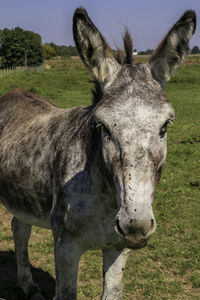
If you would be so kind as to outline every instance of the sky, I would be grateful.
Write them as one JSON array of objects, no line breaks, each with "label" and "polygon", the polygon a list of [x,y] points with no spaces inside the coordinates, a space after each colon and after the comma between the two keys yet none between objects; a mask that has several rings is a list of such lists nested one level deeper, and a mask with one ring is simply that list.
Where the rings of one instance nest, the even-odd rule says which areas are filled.
[{"label": "sky", "polygon": [[84,7],[95,24],[112,47],[116,43],[120,46],[122,45],[121,36],[126,25],[133,36],[134,48],[138,51],[149,49],[153,49],[157,46],[168,31],[187,9],[192,9],[196,11],[197,17],[197,30],[190,44],[191,49],[195,45],[200,46],[200,0],[107,0],[16,0],[0,0],[1,7],[0,14],[0,29],[6,28],[14,28],[18,26],[26,30],[30,30],[40,34],[42,38],[42,43],[52,42],[58,45],[74,45],[72,30],[72,19],[75,8],[80,6]]}]

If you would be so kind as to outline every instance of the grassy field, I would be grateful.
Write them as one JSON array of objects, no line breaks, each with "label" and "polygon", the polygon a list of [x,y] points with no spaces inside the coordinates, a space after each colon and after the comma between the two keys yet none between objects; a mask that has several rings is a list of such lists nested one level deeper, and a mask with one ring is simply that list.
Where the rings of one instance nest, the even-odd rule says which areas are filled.
[{"label": "grassy field", "polygon": [[[189,58],[187,63],[167,85],[165,89],[166,94],[175,108],[176,114],[174,125],[169,127],[168,134],[168,156],[162,177],[155,196],[154,212],[157,222],[157,230],[146,248],[137,251],[133,251],[127,265],[125,276],[125,287],[124,300],[200,300],[200,64],[200,57],[193,56]],[[37,72],[29,71],[17,72],[2,78],[0,82],[0,96],[13,88],[19,87],[41,95],[47,97],[63,108],[79,105],[85,105],[90,104],[91,95],[90,91],[91,87],[90,78],[85,68],[81,65],[79,60],[66,60],[65,62],[57,61],[50,62],[44,71]],[[34,277],[40,285],[47,300],[52,299],[54,292],[54,276],[53,245],[51,233],[46,230],[34,227],[29,247]],[[0,215],[0,297],[10,300],[23,300],[23,293],[16,285],[16,267],[14,257],[14,250],[10,225],[11,216],[1,205]],[[102,288],[102,260],[100,251],[89,251],[83,255],[80,263],[78,299],[82,300],[91,299],[99,299]],[[146,58],[136,58],[140,61]]]}]

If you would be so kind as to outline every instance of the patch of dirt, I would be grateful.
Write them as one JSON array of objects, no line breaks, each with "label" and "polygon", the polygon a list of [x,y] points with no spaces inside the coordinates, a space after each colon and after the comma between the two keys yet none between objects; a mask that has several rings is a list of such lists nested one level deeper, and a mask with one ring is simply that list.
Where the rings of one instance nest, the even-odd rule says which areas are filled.
[{"label": "patch of dirt", "polygon": [[9,227],[11,226],[10,223],[11,225],[12,216],[1,203],[0,206],[0,226],[7,227],[11,228]]}]

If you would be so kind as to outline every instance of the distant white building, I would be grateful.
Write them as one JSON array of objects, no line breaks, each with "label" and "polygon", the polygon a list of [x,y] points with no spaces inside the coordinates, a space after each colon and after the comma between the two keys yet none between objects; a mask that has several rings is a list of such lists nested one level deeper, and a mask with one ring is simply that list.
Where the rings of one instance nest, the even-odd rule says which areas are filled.
[{"label": "distant white building", "polygon": [[138,52],[134,51],[133,54],[134,55],[138,55]]}]

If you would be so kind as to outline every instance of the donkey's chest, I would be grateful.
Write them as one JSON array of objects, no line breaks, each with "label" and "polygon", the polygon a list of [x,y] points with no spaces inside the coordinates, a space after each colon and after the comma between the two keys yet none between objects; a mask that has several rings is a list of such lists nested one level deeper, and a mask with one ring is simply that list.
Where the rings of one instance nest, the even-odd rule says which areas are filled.
[{"label": "donkey's chest", "polygon": [[75,193],[71,195],[70,199],[67,199],[65,208],[63,211],[63,217],[66,231],[71,234],[78,237],[83,245],[87,249],[100,249],[109,245],[115,244],[117,242],[122,241],[116,233],[114,227],[115,218],[117,213],[117,209],[112,204],[109,194],[100,195],[90,194],[75,194]]}]

